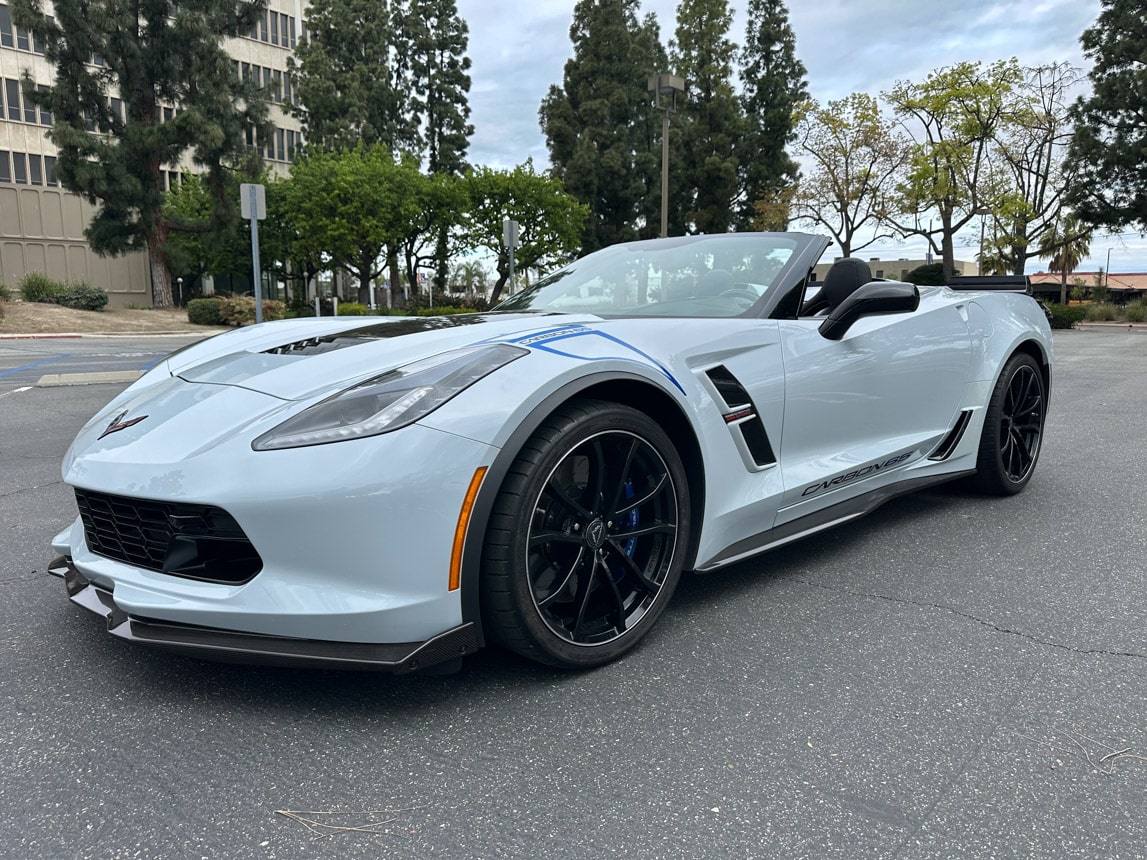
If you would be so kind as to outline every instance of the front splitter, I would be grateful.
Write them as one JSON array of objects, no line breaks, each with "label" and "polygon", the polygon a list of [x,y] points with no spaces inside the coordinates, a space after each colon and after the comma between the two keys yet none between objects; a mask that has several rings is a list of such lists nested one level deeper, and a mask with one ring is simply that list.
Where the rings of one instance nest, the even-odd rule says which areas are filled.
[{"label": "front splitter", "polygon": [[49,564],[48,573],[64,578],[70,601],[106,619],[109,634],[142,645],[208,660],[276,666],[381,671],[403,674],[454,661],[480,648],[477,625],[468,622],[422,642],[380,644],[339,642],[278,637],[208,628],[130,616],[116,603],[112,592],[89,581],[75,567],[70,558],[61,555]]}]

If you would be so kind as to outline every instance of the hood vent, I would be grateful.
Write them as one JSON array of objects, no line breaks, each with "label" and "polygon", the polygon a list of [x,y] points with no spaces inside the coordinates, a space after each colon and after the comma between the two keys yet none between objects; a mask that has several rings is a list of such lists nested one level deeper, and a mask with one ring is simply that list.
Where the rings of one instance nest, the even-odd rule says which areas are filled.
[{"label": "hood vent", "polygon": [[334,334],[304,339],[265,350],[265,354],[284,355],[315,355],[385,339],[485,322],[490,318],[483,314],[462,314],[451,316],[402,318],[392,322],[376,323]]},{"label": "hood vent", "polygon": [[776,458],[764,425],[754,403],[745,388],[725,366],[721,365],[705,370],[705,375],[716,391],[718,405],[722,407],[722,414],[744,459],[757,469],[776,464]]}]

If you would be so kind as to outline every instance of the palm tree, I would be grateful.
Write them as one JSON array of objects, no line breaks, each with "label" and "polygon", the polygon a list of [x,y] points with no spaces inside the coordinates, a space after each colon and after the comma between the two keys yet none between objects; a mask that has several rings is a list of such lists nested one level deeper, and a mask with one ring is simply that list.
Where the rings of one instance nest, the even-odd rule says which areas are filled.
[{"label": "palm tree", "polygon": [[1049,271],[1061,274],[1061,286],[1060,303],[1067,305],[1067,278],[1089,254],[1092,230],[1084,225],[1075,214],[1069,214],[1048,229],[1040,239],[1041,247],[1039,258],[1049,259]]}]

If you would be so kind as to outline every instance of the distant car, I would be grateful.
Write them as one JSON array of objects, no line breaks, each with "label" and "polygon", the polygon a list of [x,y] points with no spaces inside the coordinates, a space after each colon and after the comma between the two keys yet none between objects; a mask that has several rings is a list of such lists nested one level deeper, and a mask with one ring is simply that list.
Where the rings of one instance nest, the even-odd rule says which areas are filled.
[{"label": "distant car", "polygon": [[829,242],[803,233],[694,236],[623,244],[588,255],[483,314],[434,318],[322,318],[273,322],[218,335],[170,356],[106,406],[80,432],[63,462],[63,479],[74,488],[80,516],[53,541],[71,600],[105,617],[113,635],[139,643],[219,659],[408,671],[456,661],[491,640],[542,663],[571,668],[598,666],[633,648],[664,612],[684,570],[711,571],[863,515],[898,494],[968,475],[987,493],[1016,494],[1030,481],[1039,454],[1051,382],[1052,344],[1045,315],[1030,296],[1008,291],[960,291],[874,279],[863,260],[841,259],[815,288],[810,273]]}]

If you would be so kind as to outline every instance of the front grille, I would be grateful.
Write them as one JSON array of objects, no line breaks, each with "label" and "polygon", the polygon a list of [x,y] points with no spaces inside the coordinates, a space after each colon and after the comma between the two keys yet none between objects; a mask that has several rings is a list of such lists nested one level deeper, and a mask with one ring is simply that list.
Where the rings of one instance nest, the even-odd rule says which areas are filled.
[{"label": "front grille", "polygon": [[146,569],[199,580],[235,584],[249,581],[262,567],[261,559],[236,521],[224,510],[211,506],[143,500],[77,489],[75,493],[88,547],[96,554]]}]

